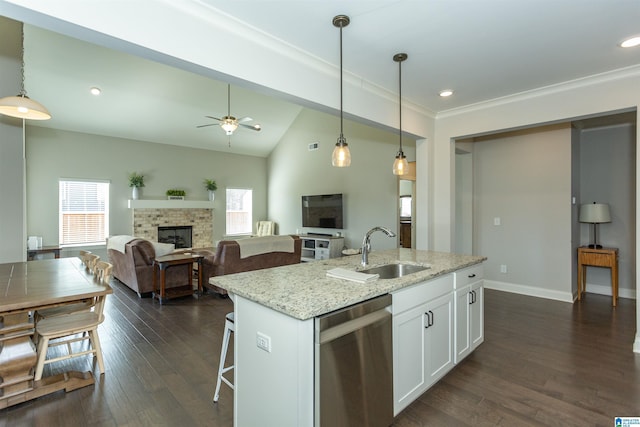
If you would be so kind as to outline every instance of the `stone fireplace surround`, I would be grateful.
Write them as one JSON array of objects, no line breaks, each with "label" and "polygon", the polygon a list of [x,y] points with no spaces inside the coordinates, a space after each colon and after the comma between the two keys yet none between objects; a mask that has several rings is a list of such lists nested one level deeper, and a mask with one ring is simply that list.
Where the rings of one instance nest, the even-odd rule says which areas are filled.
[{"label": "stone fireplace surround", "polygon": [[133,222],[133,236],[139,237],[158,242],[157,227],[192,226],[192,247],[197,248],[213,247],[213,202],[166,201],[130,200],[129,206],[132,210]]}]

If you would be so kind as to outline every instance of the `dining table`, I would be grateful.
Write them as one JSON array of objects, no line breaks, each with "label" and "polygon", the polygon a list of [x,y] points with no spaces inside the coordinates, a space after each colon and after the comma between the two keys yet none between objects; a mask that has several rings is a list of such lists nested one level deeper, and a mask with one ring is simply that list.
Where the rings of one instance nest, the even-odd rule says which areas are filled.
[{"label": "dining table", "polygon": [[0,264],[0,410],[4,408],[46,395],[63,389],[67,392],[96,383],[92,372],[69,371],[44,377],[38,381],[34,381],[34,372],[37,359],[37,351],[33,340],[35,331],[34,314],[37,310],[67,305],[105,296],[113,292],[109,285],[99,283],[85,267],[78,257],[62,258]]}]

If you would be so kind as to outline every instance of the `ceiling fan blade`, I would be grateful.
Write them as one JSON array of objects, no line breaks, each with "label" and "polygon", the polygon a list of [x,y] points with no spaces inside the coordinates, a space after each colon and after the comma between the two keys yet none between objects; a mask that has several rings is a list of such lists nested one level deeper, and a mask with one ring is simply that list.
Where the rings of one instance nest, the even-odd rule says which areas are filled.
[{"label": "ceiling fan blade", "polygon": [[261,125],[259,124],[251,125],[240,123],[238,123],[239,126],[256,131],[260,131],[261,129]]},{"label": "ceiling fan blade", "polygon": [[216,126],[219,124],[217,123],[211,123],[209,124],[205,124],[196,126],[196,128],[199,128],[211,126]]},{"label": "ceiling fan blade", "polygon": [[237,118],[238,122],[245,122],[252,121],[254,120],[250,117],[246,116],[238,119]]},{"label": "ceiling fan blade", "polygon": [[221,120],[223,119],[219,118],[212,116],[205,116],[205,117],[220,121],[223,121]]}]

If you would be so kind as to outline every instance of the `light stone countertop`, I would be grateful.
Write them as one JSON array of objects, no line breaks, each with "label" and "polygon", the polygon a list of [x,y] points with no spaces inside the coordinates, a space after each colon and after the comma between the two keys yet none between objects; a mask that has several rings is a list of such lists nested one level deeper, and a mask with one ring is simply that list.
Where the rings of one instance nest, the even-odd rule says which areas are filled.
[{"label": "light stone countertop", "polygon": [[306,320],[378,296],[392,292],[484,261],[486,257],[407,249],[391,249],[393,250],[374,251],[369,254],[369,263],[367,268],[397,262],[425,265],[430,265],[431,268],[399,278],[391,279],[380,279],[367,283],[362,283],[326,277],[326,271],[338,267],[353,270],[360,270],[361,255],[348,256],[228,275],[211,277],[209,282],[226,290],[230,293],[240,296],[300,320]]}]

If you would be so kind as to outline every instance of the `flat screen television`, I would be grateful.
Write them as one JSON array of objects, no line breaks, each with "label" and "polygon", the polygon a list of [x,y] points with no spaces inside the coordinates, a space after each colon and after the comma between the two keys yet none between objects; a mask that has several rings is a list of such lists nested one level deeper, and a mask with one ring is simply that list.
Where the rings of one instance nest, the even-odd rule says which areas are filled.
[{"label": "flat screen television", "polygon": [[343,229],[343,194],[329,194],[327,195],[314,195],[302,196],[302,223],[303,227],[338,229]]}]

